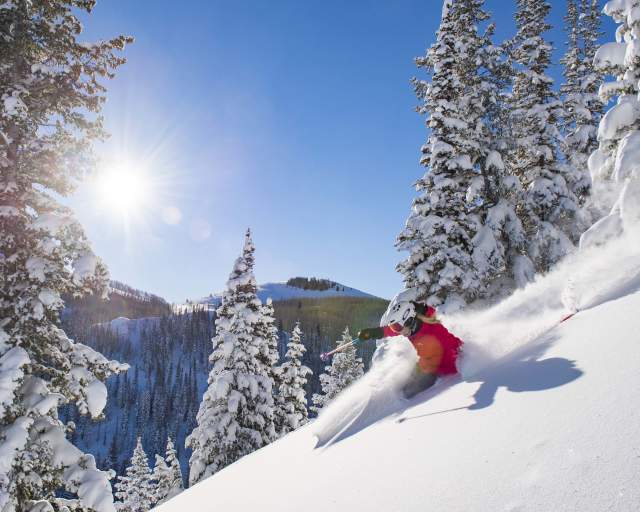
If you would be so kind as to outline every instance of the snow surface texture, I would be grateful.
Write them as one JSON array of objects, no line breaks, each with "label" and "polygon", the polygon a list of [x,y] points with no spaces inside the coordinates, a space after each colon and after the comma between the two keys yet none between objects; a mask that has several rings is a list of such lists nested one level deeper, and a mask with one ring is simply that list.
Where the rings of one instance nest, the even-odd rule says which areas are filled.
[{"label": "snow surface texture", "polygon": [[[282,283],[266,283],[258,286],[257,296],[264,304],[269,297],[274,301],[280,301],[296,299],[309,298],[346,297],[365,297],[374,298],[374,296],[356,289],[345,286],[339,283],[335,283],[339,286],[339,290],[332,288],[325,290],[307,290]],[[221,299],[222,293],[217,293],[212,296],[201,299],[196,302],[202,303],[219,304]]]},{"label": "snow surface texture", "polygon": [[[445,379],[408,402],[396,397],[403,371],[412,359],[405,339],[386,340],[371,371],[327,408],[321,418],[230,466],[159,508],[161,512],[192,510],[298,510],[301,502],[307,510],[464,511],[635,511],[640,500],[640,386],[636,386],[640,354],[637,334],[640,327],[640,229],[618,241],[577,253],[549,275],[542,277],[498,306],[469,315],[444,317],[445,325],[466,340],[462,376]],[[273,494],[272,489],[285,480],[288,484],[287,500]],[[566,323],[558,324],[567,312],[580,311]],[[359,408],[356,414],[347,415],[354,406]],[[246,492],[247,482],[251,482],[251,493]]]}]

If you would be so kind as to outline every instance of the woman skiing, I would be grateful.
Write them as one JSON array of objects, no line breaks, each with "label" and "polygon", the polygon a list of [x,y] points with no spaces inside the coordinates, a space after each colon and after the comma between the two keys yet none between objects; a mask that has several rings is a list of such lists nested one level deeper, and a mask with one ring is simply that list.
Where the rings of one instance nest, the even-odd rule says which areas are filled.
[{"label": "woman skiing", "polygon": [[416,302],[402,300],[397,296],[392,302],[382,319],[382,327],[363,329],[358,334],[359,340],[369,340],[401,335],[406,336],[416,349],[419,359],[413,374],[403,389],[405,396],[409,398],[433,385],[439,376],[457,373],[456,362],[463,342],[448,331],[439,321],[436,316],[436,309]]}]

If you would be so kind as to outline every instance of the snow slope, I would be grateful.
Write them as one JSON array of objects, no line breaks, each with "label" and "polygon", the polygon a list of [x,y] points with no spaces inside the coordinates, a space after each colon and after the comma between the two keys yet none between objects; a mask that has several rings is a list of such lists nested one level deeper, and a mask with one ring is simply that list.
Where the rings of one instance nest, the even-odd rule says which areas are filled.
[{"label": "snow slope", "polygon": [[[266,283],[258,286],[257,294],[259,298],[263,303],[270,297],[274,302],[294,299],[309,298],[348,297],[361,297],[376,298],[375,296],[353,288],[337,283],[339,289],[333,288],[325,290],[307,290],[293,286],[289,286],[284,282],[278,282],[274,283]],[[199,300],[198,303],[219,304],[222,293],[217,293]]]},{"label": "snow slope", "polygon": [[125,317],[119,317],[107,322],[97,324],[97,326],[110,329],[115,334],[121,337],[127,337],[132,343],[137,344],[144,329],[148,329],[158,325],[161,317],[147,317],[134,319],[130,319]]},{"label": "snow slope", "polygon": [[[576,255],[549,274],[492,309],[445,319],[445,324],[467,341],[461,376],[445,379],[410,401],[400,399],[397,392],[414,355],[405,339],[384,340],[372,370],[333,402],[318,420],[232,465],[159,508],[160,512],[232,510],[296,510],[473,511],[637,511],[640,499],[640,314],[640,241],[637,229],[634,235]],[[571,309],[581,311],[564,323],[558,323]]]}]

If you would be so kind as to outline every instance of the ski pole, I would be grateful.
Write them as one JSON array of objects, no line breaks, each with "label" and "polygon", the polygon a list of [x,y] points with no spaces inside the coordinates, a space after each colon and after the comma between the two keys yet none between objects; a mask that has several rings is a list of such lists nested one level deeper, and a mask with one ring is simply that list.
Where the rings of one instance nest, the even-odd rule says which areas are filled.
[{"label": "ski pole", "polygon": [[356,344],[361,341],[359,338],[355,338],[350,341],[337,347],[331,351],[322,353],[320,355],[321,360],[325,361],[329,359],[332,355],[345,349],[350,346],[352,346]]}]

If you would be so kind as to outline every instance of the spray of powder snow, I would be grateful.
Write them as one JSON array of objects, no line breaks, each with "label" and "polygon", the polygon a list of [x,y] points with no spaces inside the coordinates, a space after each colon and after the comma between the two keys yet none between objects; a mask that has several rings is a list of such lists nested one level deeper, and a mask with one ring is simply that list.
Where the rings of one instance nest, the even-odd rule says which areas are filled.
[{"label": "spray of powder snow", "polygon": [[[481,311],[468,311],[441,318],[445,326],[465,343],[458,367],[463,379],[472,381],[475,376],[504,357],[528,345],[556,326],[569,313],[580,312],[640,290],[640,226],[635,224],[632,229],[627,229],[623,237],[610,239],[606,245],[581,250],[569,256],[551,272],[538,278],[497,305]],[[400,391],[416,364],[417,356],[411,343],[403,336],[381,340],[379,344],[369,372],[324,408],[312,427],[321,447],[360,430],[397,410]]]},{"label": "spray of powder snow", "polygon": [[318,439],[318,445],[321,446],[347,436],[363,428],[388,415],[396,409],[401,390],[417,363],[417,355],[410,341],[403,336],[380,340],[369,371],[360,379],[354,383],[323,408],[317,420],[313,421],[312,432]]},{"label": "spray of powder snow", "polygon": [[470,379],[496,361],[530,343],[557,325],[566,314],[590,309],[608,301],[616,299],[640,289],[640,226],[619,239],[611,240],[604,246],[590,248],[570,255],[550,273],[539,277],[532,283],[495,306],[483,311],[462,313],[442,318],[444,325],[465,342],[464,350],[458,366],[463,378]]}]

